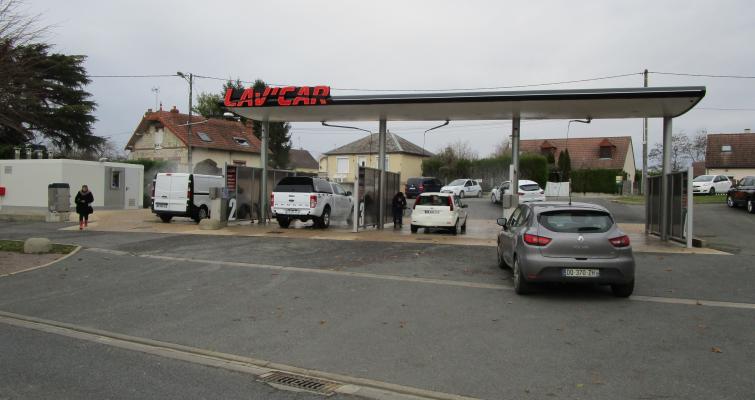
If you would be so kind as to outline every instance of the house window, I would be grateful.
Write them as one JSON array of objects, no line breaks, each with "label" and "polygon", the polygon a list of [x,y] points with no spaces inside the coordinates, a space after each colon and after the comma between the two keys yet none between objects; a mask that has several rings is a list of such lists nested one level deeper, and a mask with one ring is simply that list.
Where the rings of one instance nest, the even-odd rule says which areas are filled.
[{"label": "house window", "polygon": [[[390,170],[390,157],[391,156],[387,155],[385,157],[385,169],[386,171]],[[378,169],[380,166],[379,160],[379,156],[376,156],[375,158],[377,166]]]},{"label": "house window", "polygon": [[246,161],[240,160],[233,160],[233,165],[240,166],[246,166]]},{"label": "house window", "polygon": [[244,146],[250,146],[250,145],[247,139],[238,137],[233,137],[234,141],[239,145]]},{"label": "house window", "polygon": [[612,157],[612,147],[608,146],[602,146],[601,148],[600,146],[599,158],[604,159],[611,159]]},{"label": "house window", "polygon": [[112,189],[116,190],[120,188],[120,171],[113,171],[111,174],[111,189]]},{"label": "house window", "polygon": [[722,145],[721,147],[721,151],[724,152],[731,152],[732,150],[732,146],[730,145]]},{"label": "house window", "polygon": [[207,142],[212,142],[212,140],[207,133],[203,132],[198,132],[197,134],[202,141]]},{"label": "house window", "polygon": [[349,171],[349,158],[347,157],[338,157],[337,160],[337,173],[340,174],[347,174]]}]

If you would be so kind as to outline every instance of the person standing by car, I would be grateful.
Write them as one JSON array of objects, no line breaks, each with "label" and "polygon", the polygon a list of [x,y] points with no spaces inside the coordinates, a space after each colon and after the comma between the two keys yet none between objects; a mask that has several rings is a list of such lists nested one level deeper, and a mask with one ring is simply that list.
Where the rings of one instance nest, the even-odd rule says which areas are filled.
[{"label": "person standing by car", "polygon": [[392,198],[392,209],[393,217],[394,229],[402,227],[403,211],[406,207],[407,202],[404,196],[403,192],[399,192]]},{"label": "person standing by car", "polygon": [[91,204],[94,200],[93,195],[88,189],[88,185],[83,185],[81,190],[75,195],[76,211],[79,215],[80,230],[81,230],[88,225],[88,216],[93,213],[93,208],[92,210]]}]

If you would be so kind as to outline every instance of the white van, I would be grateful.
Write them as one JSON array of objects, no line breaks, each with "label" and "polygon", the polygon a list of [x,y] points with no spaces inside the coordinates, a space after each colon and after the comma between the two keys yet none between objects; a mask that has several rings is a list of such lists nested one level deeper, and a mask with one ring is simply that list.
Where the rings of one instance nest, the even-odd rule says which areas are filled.
[{"label": "white van", "polygon": [[204,175],[184,173],[158,173],[154,183],[152,202],[152,211],[160,217],[163,222],[168,223],[174,217],[189,217],[198,222],[202,219],[209,217],[209,188],[214,187],[225,187],[225,182],[223,176]]}]

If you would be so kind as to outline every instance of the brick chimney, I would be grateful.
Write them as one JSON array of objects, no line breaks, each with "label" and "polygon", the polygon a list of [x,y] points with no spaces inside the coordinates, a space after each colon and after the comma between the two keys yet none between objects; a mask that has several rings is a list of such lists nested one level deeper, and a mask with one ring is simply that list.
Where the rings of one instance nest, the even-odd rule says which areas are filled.
[{"label": "brick chimney", "polygon": [[172,113],[179,113],[179,110],[177,109],[175,105],[174,105],[170,111]]},{"label": "brick chimney", "polygon": [[145,116],[147,116],[153,112],[154,111],[150,108],[145,112]]}]

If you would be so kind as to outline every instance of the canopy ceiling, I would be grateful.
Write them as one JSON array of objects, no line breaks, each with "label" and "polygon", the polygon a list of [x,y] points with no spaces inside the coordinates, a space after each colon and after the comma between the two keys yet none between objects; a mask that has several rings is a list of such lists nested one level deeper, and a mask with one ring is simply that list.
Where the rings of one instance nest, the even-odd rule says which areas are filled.
[{"label": "canopy ceiling", "polygon": [[295,106],[231,107],[227,109],[238,115],[258,121],[318,122],[325,121],[376,121],[384,118],[389,121],[489,120],[510,120],[515,116],[525,119],[571,119],[584,118],[601,119],[678,117],[691,109],[705,96],[706,88],[702,86],[683,87],[617,88],[572,90],[472,92],[452,93],[374,94],[367,95],[333,96],[329,105]]}]

